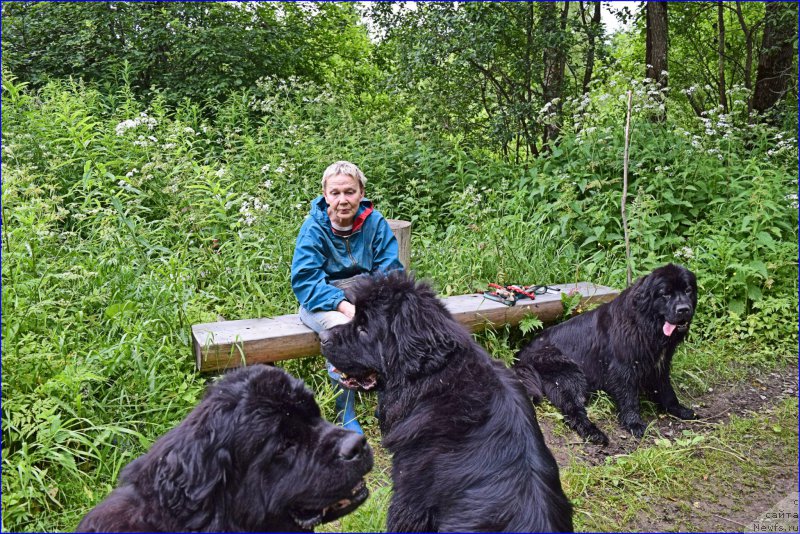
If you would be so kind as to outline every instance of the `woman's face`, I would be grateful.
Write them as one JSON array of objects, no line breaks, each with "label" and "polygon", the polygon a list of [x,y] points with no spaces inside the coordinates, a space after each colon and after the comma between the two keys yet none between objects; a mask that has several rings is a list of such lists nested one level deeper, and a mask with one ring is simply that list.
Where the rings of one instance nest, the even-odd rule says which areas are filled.
[{"label": "woman's face", "polygon": [[323,194],[328,205],[328,215],[332,222],[339,226],[345,227],[352,224],[364,192],[358,179],[344,174],[337,174],[327,179]]}]

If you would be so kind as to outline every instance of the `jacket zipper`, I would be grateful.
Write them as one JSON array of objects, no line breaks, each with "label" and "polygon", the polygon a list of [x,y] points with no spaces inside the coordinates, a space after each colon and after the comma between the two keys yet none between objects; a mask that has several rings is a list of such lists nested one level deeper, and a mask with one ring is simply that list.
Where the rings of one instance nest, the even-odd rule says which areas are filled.
[{"label": "jacket zipper", "polygon": [[351,260],[352,264],[352,266],[356,266],[356,262],[352,255],[350,246],[349,237],[349,236],[344,238],[346,244],[346,248],[348,256]]}]

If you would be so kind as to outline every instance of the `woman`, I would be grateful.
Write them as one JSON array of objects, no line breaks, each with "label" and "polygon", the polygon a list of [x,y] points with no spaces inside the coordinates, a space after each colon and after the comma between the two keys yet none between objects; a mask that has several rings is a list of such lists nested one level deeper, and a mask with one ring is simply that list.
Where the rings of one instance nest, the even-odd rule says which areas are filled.
[{"label": "woman", "polygon": [[[345,299],[344,289],[356,276],[404,268],[398,258],[398,244],[386,220],[364,196],[366,179],[362,171],[355,164],[339,160],[328,167],[322,176],[322,195],[312,201],[311,210],[299,232],[292,262],[291,277],[292,288],[300,304],[300,318],[305,324],[318,333],[333,326],[347,322],[354,316],[355,306]],[[342,387],[338,371],[327,362],[328,373],[339,393],[336,399],[337,421],[346,428],[364,434],[355,416],[355,392]]]}]

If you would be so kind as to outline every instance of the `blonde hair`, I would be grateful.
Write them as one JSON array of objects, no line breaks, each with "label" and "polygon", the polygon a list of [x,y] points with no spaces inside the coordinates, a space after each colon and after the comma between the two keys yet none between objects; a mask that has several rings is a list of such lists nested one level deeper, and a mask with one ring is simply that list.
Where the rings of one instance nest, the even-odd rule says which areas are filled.
[{"label": "blonde hair", "polygon": [[365,190],[367,180],[363,172],[353,163],[346,161],[337,161],[327,167],[322,176],[322,189],[325,190],[327,179],[340,174],[349,176],[358,179],[361,185],[362,190]]}]

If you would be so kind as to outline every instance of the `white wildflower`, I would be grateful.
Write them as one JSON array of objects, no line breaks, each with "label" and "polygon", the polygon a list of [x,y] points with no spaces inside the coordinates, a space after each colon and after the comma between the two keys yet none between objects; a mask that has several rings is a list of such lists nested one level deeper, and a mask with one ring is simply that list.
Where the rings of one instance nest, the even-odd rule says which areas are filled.
[{"label": "white wildflower", "polygon": [[127,130],[135,128],[137,125],[135,121],[129,119],[121,122],[115,127],[116,135],[121,137]]},{"label": "white wildflower", "polygon": [[142,112],[139,117],[122,121],[115,127],[116,135],[121,137],[126,131],[137,128],[142,125],[145,125],[149,130],[153,130],[158,124],[156,119],[147,116],[146,112]]},{"label": "white wildflower", "polygon": [[692,248],[687,246],[684,246],[674,253],[674,256],[679,259],[684,259],[689,260],[694,258],[694,252]]}]

